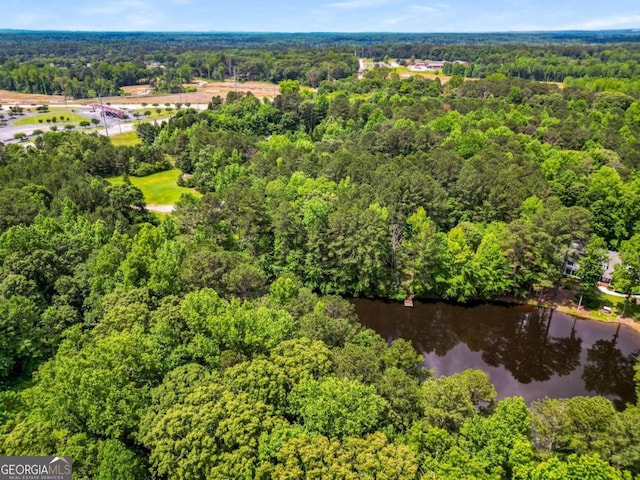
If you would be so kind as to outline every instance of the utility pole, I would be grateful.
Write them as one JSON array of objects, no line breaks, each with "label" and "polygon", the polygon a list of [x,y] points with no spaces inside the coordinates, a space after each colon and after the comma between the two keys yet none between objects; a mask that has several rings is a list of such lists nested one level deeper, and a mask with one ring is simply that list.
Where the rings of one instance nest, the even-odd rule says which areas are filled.
[{"label": "utility pole", "polygon": [[102,99],[100,94],[98,94],[101,108],[101,113],[105,129],[105,134],[107,138],[109,138],[108,127],[107,128],[106,116],[104,111]]},{"label": "utility pole", "polygon": [[234,65],[233,72],[234,70],[234,88],[236,94],[237,92],[237,69]]}]

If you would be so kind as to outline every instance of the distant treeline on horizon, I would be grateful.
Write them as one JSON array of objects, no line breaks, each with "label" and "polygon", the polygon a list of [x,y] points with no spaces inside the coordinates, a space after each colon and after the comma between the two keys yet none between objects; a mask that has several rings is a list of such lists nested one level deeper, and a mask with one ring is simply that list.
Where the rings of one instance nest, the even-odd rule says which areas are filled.
[{"label": "distant treeline on horizon", "polygon": [[87,98],[125,94],[121,87],[146,84],[159,93],[180,93],[197,78],[215,82],[235,77],[239,81],[263,81],[278,83],[284,80],[295,80],[315,89],[325,80],[333,81],[355,75],[360,67],[357,57],[372,59],[377,67],[383,67],[395,58],[402,68],[407,63],[402,60],[428,59],[442,62],[442,75],[460,75],[467,78],[485,78],[495,73],[522,79],[550,82],[580,81],[589,83],[591,89],[614,91],[635,96],[640,89],[637,79],[640,73],[640,31],[628,30],[581,32],[441,33],[243,33],[71,32],[0,31],[0,89],[25,93],[65,95],[70,98]]},{"label": "distant treeline on horizon", "polygon": [[45,42],[68,41],[94,41],[98,38],[102,41],[142,40],[151,41],[155,39],[169,40],[178,44],[183,42],[192,46],[230,47],[276,45],[305,45],[316,46],[339,45],[366,45],[382,43],[396,43],[467,44],[516,43],[521,44],[578,43],[589,43],[602,44],[640,41],[640,29],[606,30],[582,31],[578,30],[564,31],[492,32],[460,33],[430,33],[354,32],[311,32],[307,33],[267,32],[96,32],[74,31],[44,31],[0,29],[0,46],[28,36]]}]

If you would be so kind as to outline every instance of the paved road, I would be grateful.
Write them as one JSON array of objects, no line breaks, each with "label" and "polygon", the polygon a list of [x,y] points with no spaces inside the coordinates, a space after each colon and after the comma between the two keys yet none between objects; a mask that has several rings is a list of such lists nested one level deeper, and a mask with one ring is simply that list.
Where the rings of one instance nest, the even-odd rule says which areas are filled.
[{"label": "paved road", "polygon": [[[7,126],[0,128],[0,142],[7,143],[17,143],[20,141],[15,139],[15,134],[24,133],[28,136],[22,141],[28,141],[33,139],[32,134],[34,130],[50,131],[51,125],[46,123],[29,125],[15,126],[10,120]],[[93,118],[100,120],[101,124],[96,128],[87,129],[88,133],[95,132],[106,135],[102,117],[99,113],[91,111],[91,108],[87,105],[67,103],[66,108],[74,109],[74,113],[85,117],[89,120]],[[120,120],[116,118],[106,117],[108,136],[125,133],[135,130],[135,119],[124,120]],[[135,110],[146,110],[154,107],[143,107],[139,104],[126,103],[118,104],[111,103],[112,107],[130,111]],[[203,110],[207,108],[208,104],[196,104],[189,107],[199,110]],[[27,109],[33,109],[34,105],[14,105]],[[38,113],[28,113],[17,118],[20,118],[36,115]],[[59,124],[57,129],[61,132],[64,128],[64,124]],[[2,110],[3,114],[7,115],[7,110]],[[77,127],[76,131],[85,131]]]},{"label": "paved road", "polygon": [[[617,297],[626,297],[627,295],[619,293],[609,289],[606,287],[599,285],[598,288],[601,292]],[[640,295],[632,295],[632,298],[640,298]]]},{"label": "paved road", "polygon": [[[26,125],[14,125],[13,120],[9,120],[8,125],[4,127],[0,127],[0,142],[9,143],[15,143],[20,141],[15,139],[16,133],[23,133],[28,136],[22,141],[27,141],[33,137],[32,133],[36,130],[41,130],[46,133],[51,130],[52,125],[47,123]],[[73,110],[75,114],[81,115],[89,120],[96,118],[102,122],[100,114],[91,111],[90,107],[78,105],[68,104],[67,107]],[[31,112],[18,116],[15,120],[31,117],[40,114],[37,112]],[[118,120],[111,118],[107,118],[108,127],[117,126]],[[64,130],[65,123],[62,122],[57,125],[58,131]],[[18,105],[24,108],[33,109],[32,105]],[[83,131],[83,129],[77,126],[76,131]]]}]

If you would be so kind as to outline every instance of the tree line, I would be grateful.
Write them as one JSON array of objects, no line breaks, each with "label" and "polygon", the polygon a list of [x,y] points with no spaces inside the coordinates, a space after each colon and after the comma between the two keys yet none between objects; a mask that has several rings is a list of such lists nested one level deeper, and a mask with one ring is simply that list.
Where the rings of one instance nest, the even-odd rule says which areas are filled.
[{"label": "tree line", "polygon": [[[0,55],[0,89],[27,93],[64,95],[75,98],[118,95],[124,94],[120,87],[142,84],[149,84],[160,92],[178,93],[184,91],[183,84],[192,82],[196,78],[219,81],[235,76],[239,81],[254,80],[276,82],[289,79],[296,79],[315,87],[323,80],[341,78],[354,74],[358,68],[358,62],[352,53],[319,47],[313,49],[300,47],[269,51],[252,49],[227,49],[177,51],[167,50],[164,42],[158,40],[145,43],[139,49],[126,42],[127,48],[123,49],[125,39],[117,39],[115,46],[108,43],[96,52],[80,50],[72,53],[68,52],[69,45],[63,42],[64,49],[49,45],[53,50],[47,50],[48,44],[32,40],[34,51],[27,55],[23,49],[11,55],[7,53]],[[119,46],[120,50],[110,50]]]},{"label": "tree line", "polygon": [[557,285],[563,274],[563,263],[576,242],[586,245],[601,238],[613,250],[638,232],[639,185],[636,174],[638,122],[634,113],[640,103],[624,94],[560,88],[499,76],[475,82],[452,82],[443,87],[438,80],[399,79],[387,71],[372,71],[364,80],[323,83],[318,94],[305,93],[296,82],[282,82],[280,95],[272,102],[232,94],[225,100],[214,98],[207,112],[183,111],[163,126],[145,125],[139,131],[144,141],[174,156],[177,166],[190,175],[187,183],[205,194],[201,200],[187,198],[177,205],[176,221],[187,235],[212,237],[227,250],[245,251],[258,258],[268,277],[292,272],[312,288],[328,293],[402,298],[410,294],[462,300],[509,294],[521,295]]},{"label": "tree line", "polygon": [[[32,146],[0,145],[0,337],[10,340],[0,342],[0,455],[72,455],[77,479],[332,478],[462,479],[631,478],[639,475],[640,406],[616,405],[604,397],[541,399],[527,406],[519,397],[499,400],[485,373],[468,370],[449,377],[434,377],[409,341],[388,342],[359,324],[347,295],[401,298],[409,294],[462,300],[529,293],[553,287],[561,277],[563,261],[574,242],[583,242],[591,269],[608,247],[619,247],[625,264],[620,281],[632,292],[639,263],[638,100],[630,93],[596,91],[579,85],[564,88],[496,74],[479,81],[404,79],[385,69],[375,69],[363,78],[321,82],[317,92],[301,88],[299,80],[284,80],[273,102],[233,92],[225,99],[214,97],[206,111],[181,110],[169,122],[139,125],[140,147],[115,147],[104,137],[65,132],[44,134]],[[131,184],[111,185],[104,177],[142,174],[167,167],[167,155],[181,170],[180,181],[199,189],[203,197],[183,196],[172,215],[159,219],[147,213],[142,192]],[[611,355],[608,345],[597,345],[589,361]],[[583,276],[585,290],[593,285],[590,275]],[[635,366],[636,398],[640,376]],[[595,384],[599,375],[585,372]]]},{"label": "tree line", "polygon": [[344,34],[271,34],[165,34],[13,33],[0,33],[0,88],[24,93],[57,94],[80,98],[122,94],[121,87],[140,84],[152,84],[158,91],[177,93],[195,77],[220,81],[236,75],[242,80],[259,80],[268,81],[297,80],[316,88],[323,80],[345,78],[357,72],[357,55],[380,61],[390,57],[404,60],[428,59],[445,61],[443,74],[482,78],[497,73],[530,80],[560,82],[575,79],[604,80],[610,85],[624,81],[625,94],[631,88],[638,92],[637,80],[640,52],[633,32],[611,32],[599,34],[537,34],[468,35]]}]

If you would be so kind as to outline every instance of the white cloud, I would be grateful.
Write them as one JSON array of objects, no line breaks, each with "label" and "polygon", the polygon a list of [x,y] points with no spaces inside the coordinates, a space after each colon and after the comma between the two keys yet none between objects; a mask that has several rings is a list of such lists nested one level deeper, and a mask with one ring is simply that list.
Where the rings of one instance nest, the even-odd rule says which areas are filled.
[{"label": "white cloud", "polygon": [[394,31],[425,31],[425,25],[430,25],[426,30],[434,31],[436,26],[432,22],[438,21],[442,22],[444,17],[450,9],[449,5],[441,3],[429,5],[410,4],[393,15],[380,18],[375,27],[377,29],[385,31],[393,30]]},{"label": "white cloud", "polygon": [[3,22],[2,28],[33,29],[41,28],[41,25],[51,22],[51,16],[47,14],[38,12],[26,12],[16,13],[8,15],[8,21]]},{"label": "white cloud", "polygon": [[134,11],[149,10],[151,9],[151,5],[148,1],[142,0],[114,0],[105,2],[94,4],[81,8],[80,12],[85,15],[99,15],[112,16],[126,14]]},{"label": "white cloud", "polygon": [[31,0],[31,8],[27,8],[24,0],[0,0],[0,4],[9,3],[10,8],[5,8],[0,23],[2,28],[106,30],[195,30],[312,31],[474,31],[589,30],[627,28],[640,28],[640,10],[636,0],[615,0],[625,3],[625,8],[609,9],[594,4],[580,8],[580,0],[555,1],[553,9],[549,0],[496,0],[492,2],[437,0],[321,0],[317,2],[301,2],[298,8],[292,8],[292,0],[277,0],[270,2],[239,0],[226,5],[226,15],[208,13],[220,8],[218,1],[206,0],[100,0],[96,2],[73,0]]},{"label": "white cloud", "polygon": [[414,5],[410,5],[407,9],[408,12],[412,14],[421,15],[436,13],[440,10],[436,7],[432,6]]},{"label": "white cloud", "polygon": [[640,27],[640,13],[628,15],[618,15],[604,18],[588,20],[563,27],[563,29],[590,30],[609,29],[613,29],[633,27]]},{"label": "white cloud", "polygon": [[96,25],[98,29],[119,30],[152,30],[161,28],[163,23],[164,17],[163,9],[158,7],[155,0],[110,0],[97,4],[89,5],[83,8],[79,12],[82,18],[87,23],[85,29],[90,27],[91,24]]},{"label": "white cloud", "polygon": [[451,9],[450,5],[442,3],[435,3],[437,4],[428,5],[410,4],[406,9],[407,14],[416,15],[420,15],[441,14]]},{"label": "white cloud", "polygon": [[555,30],[559,31],[566,30],[602,30],[613,29],[636,28],[640,27],[640,13],[626,16],[614,16],[597,19],[589,19],[574,23],[564,24],[519,23],[514,25],[512,30],[517,31],[544,31]]},{"label": "white cloud", "polygon": [[329,7],[345,9],[351,9],[368,8],[391,3],[393,2],[390,0],[346,0],[344,1],[336,2],[328,4]]}]

